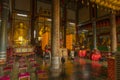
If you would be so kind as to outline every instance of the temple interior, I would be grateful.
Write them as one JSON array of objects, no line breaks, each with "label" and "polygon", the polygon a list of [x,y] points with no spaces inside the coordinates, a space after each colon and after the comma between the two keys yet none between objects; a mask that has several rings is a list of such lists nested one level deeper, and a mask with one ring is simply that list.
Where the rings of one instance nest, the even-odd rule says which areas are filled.
[{"label": "temple interior", "polygon": [[0,80],[120,80],[120,22],[120,0],[0,0]]}]

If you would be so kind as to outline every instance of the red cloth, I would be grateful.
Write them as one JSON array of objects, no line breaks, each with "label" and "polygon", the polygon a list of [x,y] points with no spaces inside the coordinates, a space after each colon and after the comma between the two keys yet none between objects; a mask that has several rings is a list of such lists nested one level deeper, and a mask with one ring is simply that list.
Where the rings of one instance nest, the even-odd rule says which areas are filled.
[{"label": "red cloth", "polygon": [[10,76],[8,75],[6,76],[0,76],[0,80],[10,80]]},{"label": "red cloth", "polygon": [[78,56],[79,55],[81,57],[85,57],[86,55],[86,50],[79,50]]},{"label": "red cloth", "polygon": [[37,74],[42,74],[47,72],[43,70],[39,70],[38,69]]},{"label": "red cloth", "polygon": [[11,71],[13,69],[10,67],[6,67],[2,70],[7,71]]},{"label": "red cloth", "polygon": [[48,48],[47,50],[46,48],[45,52],[49,52]]},{"label": "red cloth", "polygon": [[17,76],[20,78],[30,77],[30,74],[27,72],[23,73],[21,73]]},{"label": "red cloth", "polygon": [[33,58],[29,58],[29,61],[36,60]]},{"label": "red cloth", "polygon": [[101,56],[101,54],[99,53],[93,53],[91,59],[92,57],[92,60],[96,61],[100,60]]},{"label": "red cloth", "polygon": [[32,67],[39,67],[40,65],[36,63],[37,64],[33,64]]},{"label": "red cloth", "polygon": [[21,68],[27,68],[27,65],[24,64],[23,66],[22,64],[18,67]]}]

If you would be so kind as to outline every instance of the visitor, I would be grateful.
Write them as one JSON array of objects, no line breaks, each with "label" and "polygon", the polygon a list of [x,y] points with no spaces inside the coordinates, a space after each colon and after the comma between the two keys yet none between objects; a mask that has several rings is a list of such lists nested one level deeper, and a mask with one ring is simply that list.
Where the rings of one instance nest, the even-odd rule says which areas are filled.
[{"label": "visitor", "polygon": [[61,60],[62,65],[64,65],[65,61],[65,57],[63,56],[62,55]]},{"label": "visitor", "polygon": [[73,48],[70,53],[70,59],[73,60],[74,60],[74,59],[75,53],[74,55],[75,52]]}]

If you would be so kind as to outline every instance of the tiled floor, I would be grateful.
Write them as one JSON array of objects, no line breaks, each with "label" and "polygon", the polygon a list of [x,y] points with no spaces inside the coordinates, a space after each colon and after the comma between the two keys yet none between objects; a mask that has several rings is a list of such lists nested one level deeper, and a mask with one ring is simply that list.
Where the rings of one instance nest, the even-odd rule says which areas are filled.
[{"label": "tiled floor", "polygon": [[[62,68],[60,75],[57,77],[53,77],[49,71],[50,62],[49,61],[45,61],[39,58],[36,59],[36,60],[39,65],[40,63],[40,66],[36,69],[39,70],[37,69],[41,70],[45,70],[48,74],[48,79],[39,79],[42,80],[107,80],[107,63],[105,62],[99,62],[93,61],[86,59],[81,58],[77,58],[73,61],[68,60],[65,64],[65,65],[60,67]],[[18,68],[18,64],[17,59],[14,65],[13,69],[11,73],[9,73],[7,74],[11,76],[11,80],[18,80],[18,75],[19,73]],[[32,68],[31,67],[31,66],[28,66],[28,68],[27,72],[31,73],[30,74],[30,76],[31,80],[38,80],[35,73],[36,71]],[[28,64],[29,65],[29,63],[27,59],[26,61]]]},{"label": "tiled floor", "polygon": [[97,62],[93,61],[93,62],[89,60],[85,59],[84,59],[80,58],[82,59],[78,59],[74,62],[71,62],[69,61],[66,63],[64,71],[63,70],[60,76],[61,77],[57,77],[59,78],[55,80],[107,80],[107,68],[105,64],[107,63],[103,62]]}]

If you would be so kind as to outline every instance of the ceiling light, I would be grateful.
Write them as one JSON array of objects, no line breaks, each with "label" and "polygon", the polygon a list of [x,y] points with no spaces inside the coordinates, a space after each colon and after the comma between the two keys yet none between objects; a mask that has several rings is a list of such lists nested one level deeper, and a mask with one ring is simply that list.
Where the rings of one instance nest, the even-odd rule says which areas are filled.
[{"label": "ceiling light", "polygon": [[72,22],[68,23],[71,25],[75,25],[76,24]]},{"label": "ceiling light", "polygon": [[47,21],[52,21],[52,19],[48,18]]},{"label": "ceiling light", "polygon": [[82,30],[84,32],[88,32],[88,30],[84,30],[86,29]]},{"label": "ceiling light", "polygon": [[34,38],[36,38],[36,30],[34,30]]},{"label": "ceiling light", "polygon": [[17,13],[17,16],[28,17],[28,15],[24,14]]}]

